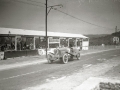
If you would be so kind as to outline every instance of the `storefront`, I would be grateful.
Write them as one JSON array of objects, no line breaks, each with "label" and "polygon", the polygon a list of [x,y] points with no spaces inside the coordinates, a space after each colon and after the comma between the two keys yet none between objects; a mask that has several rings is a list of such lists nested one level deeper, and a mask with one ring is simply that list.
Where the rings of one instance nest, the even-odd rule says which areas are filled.
[{"label": "storefront", "polygon": [[[45,32],[43,31],[27,30],[20,29],[6,28],[0,28],[0,51],[3,52],[4,52],[4,54],[7,58],[23,56],[33,55],[37,55],[38,53],[38,49],[42,49],[45,50],[46,46],[46,41],[48,41],[47,44],[49,50],[49,48],[64,47],[69,47],[74,46],[79,47],[83,47],[83,46],[88,48],[88,44],[85,43],[88,43],[89,43],[88,38],[80,34],[61,33],[57,32],[48,32],[48,36],[47,39],[49,40],[46,40],[45,36]],[[84,41],[85,39],[85,42]]]}]

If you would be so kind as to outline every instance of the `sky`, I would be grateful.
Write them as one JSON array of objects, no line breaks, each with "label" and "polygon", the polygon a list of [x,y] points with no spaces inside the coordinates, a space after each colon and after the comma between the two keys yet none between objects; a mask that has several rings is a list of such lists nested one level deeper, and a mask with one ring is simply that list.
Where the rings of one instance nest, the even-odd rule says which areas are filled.
[{"label": "sky", "polygon": [[[47,20],[47,29],[48,31],[59,32],[71,33],[82,34],[110,34],[114,32],[115,32],[115,27],[117,26],[120,32],[120,0],[48,0],[48,6],[54,6],[53,9],[47,8],[51,11],[48,13]],[[45,31],[45,0],[0,0],[0,27],[12,28],[25,29],[32,30],[36,30]],[[63,7],[55,6],[56,5],[63,5]]]}]

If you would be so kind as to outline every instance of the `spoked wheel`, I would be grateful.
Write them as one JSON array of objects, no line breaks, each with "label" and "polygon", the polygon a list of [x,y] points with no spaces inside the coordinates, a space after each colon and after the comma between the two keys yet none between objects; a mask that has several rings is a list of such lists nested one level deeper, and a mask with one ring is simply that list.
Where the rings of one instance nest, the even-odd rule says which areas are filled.
[{"label": "spoked wheel", "polygon": [[76,56],[76,57],[79,61],[81,57],[79,52]]},{"label": "spoked wheel", "polygon": [[51,64],[53,62],[52,57],[52,55],[48,54],[47,57],[48,63]]},{"label": "spoked wheel", "polygon": [[64,63],[64,64],[68,63],[68,54],[64,54],[63,56],[62,63]]}]

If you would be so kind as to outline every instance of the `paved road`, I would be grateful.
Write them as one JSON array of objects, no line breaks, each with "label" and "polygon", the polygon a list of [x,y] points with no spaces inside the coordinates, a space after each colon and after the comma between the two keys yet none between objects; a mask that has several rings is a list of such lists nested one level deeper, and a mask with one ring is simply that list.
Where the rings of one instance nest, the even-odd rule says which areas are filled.
[{"label": "paved road", "polygon": [[70,62],[67,64],[62,64],[58,61],[53,63],[54,64],[49,64],[46,62],[44,62],[40,64],[32,65],[24,67],[19,68],[15,68],[2,71],[0,71],[0,90],[20,90],[29,87],[42,84],[50,81],[56,79],[60,79],[62,77],[68,76],[74,73],[83,68],[100,63],[102,63],[106,60],[112,59],[112,58],[120,56],[120,49],[116,50],[114,50],[102,52],[96,53],[85,55],[82,56],[81,59],[81,60],[68,61]]}]

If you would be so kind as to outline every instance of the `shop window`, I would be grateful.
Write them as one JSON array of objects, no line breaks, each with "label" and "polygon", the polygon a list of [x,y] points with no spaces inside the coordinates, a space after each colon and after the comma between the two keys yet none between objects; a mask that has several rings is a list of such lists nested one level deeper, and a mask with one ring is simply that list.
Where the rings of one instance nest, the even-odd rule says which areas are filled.
[{"label": "shop window", "polygon": [[26,49],[33,49],[34,48],[33,41],[34,41],[33,37],[26,37]]},{"label": "shop window", "polygon": [[26,37],[21,37],[21,50],[26,50]]},{"label": "shop window", "polygon": [[82,46],[82,39],[77,39],[77,46]]},{"label": "shop window", "polygon": [[15,37],[10,37],[2,36],[4,37],[0,37],[0,50],[3,51],[10,50],[14,50],[15,48]]},{"label": "shop window", "polygon": [[39,48],[44,49],[46,48],[46,41],[45,37],[40,37],[39,42]]},{"label": "shop window", "polygon": [[51,43],[53,44],[49,44],[49,48],[54,48],[59,47],[59,43]]},{"label": "shop window", "polygon": [[35,46],[37,50],[39,47],[39,41],[40,43],[39,38],[40,37],[36,37],[35,40]]},{"label": "shop window", "polygon": [[22,36],[17,36],[17,50],[26,50],[26,37]]},{"label": "shop window", "polygon": [[59,47],[59,43],[60,43],[59,37],[49,37],[49,48],[54,48]]},{"label": "shop window", "polygon": [[20,44],[22,44],[21,41],[22,41],[21,36],[18,37],[17,35],[17,50],[21,50],[22,45]]},{"label": "shop window", "polygon": [[62,46],[67,47],[68,45],[68,39],[64,38],[60,39],[60,46]]},{"label": "shop window", "polygon": [[76,39],[72,38],[73,39],[69,39],[69,47],[74,47],[75,45]]},{"label": "shop window", "polygon": [[15,37],[12,37],[11,48],[13,50],[15,50]]},{"label": "shop window", "polygon": [[88,41],[88,38],[84,38],[83,41]]}]

